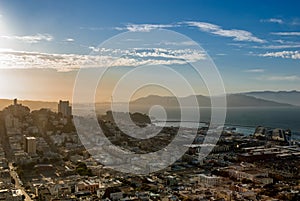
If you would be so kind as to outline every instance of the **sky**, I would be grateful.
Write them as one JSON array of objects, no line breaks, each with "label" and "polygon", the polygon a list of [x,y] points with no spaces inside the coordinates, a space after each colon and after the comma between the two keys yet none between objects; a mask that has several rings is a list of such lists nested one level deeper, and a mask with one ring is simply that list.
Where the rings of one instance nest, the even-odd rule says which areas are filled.
[{"label": "sky", "polygon": [[[54,1],[46,0],[42,1],[34,0],[0,0],[0,98],[12,98],[54,101],[61,99],[71,100],[76,77],[80,69],[88,63],[90,68],[97,66],[106,67],[107,62],[115,58],[116,49],[118,55],[126,53],[131,55],[117,61],[105,78],[100,93],[100,100],[105,101],[109,100],[111,96],[109,92],[121,77],[125,73],[142,64],[165,65],[180,69],[187,79],[196,80],[191,70],[180,62],[177,58],[194,62],[200,61],[204,54],[212,59],[222,78],[227,93],[270,90],[300,90],[300,1],[260,1],[256,0],[234,1],[207,0],[187,1],[170,0],[162,1],[144,1],[130,0],[126,1],[66,0]],[[102,49],[97,47],[105,41],[114,41],[117,45],[118,34],[127,33],[131,37],[137,34],[141,37],[150,32],[165,29],[182,34],[190,40],[170,41],[165,37],[155,39],[165,46],[153,46],[149,47],[139,43],[137,48],[124,51],[119,47],[106,43]],[[208,90],[196,81],[191,81],[196,93],[206,94]],[[162,76],[159,70],[153,72],[150,67],[149,73],[140,74],[139,79]],[[168,90],[160,90],[156,88],[155,93],[163,95]],[[154,93],[149,91],[144,93],[136,93],[142,95]],[[194,42],[200,45],[202,49],[196,48]],[[176,83],[174,79],[170,78],[170,82]],[[177,84],[179,89],[182,85]]]}]

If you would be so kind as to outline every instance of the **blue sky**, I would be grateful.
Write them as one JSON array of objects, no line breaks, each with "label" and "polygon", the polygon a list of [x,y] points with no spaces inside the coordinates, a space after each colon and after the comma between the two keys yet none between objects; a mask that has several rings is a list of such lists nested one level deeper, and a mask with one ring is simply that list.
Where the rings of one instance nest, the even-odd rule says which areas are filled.
[{"label": "blue sky", "polygon": [[[42,69],[34,59],[42,54],[49,56],[78,57],[90,54],[91,50],[96,47],[102,42],[120,33],[128,31],[135,32],[142,32],[163,28],[178,32],[187,36],[201,45],[214,61],[222,76],[227,92],[234,92],[260,90],[300,90],[300,28],[299,1],[179,1],[175,0],[169,1],[85,1],[81,0],[69,1],[65,0],[55,1],[22,0],[10,1],[1,0],[0,5],[0,56],[1,84],[14,81],[31,89],[29,94],[17,86],[8,89],[0,88],[3,98],[11,98],[17,96],[29,99],[38,99],[37,95],[46,90],[53,91],[51,95],[43,98],[51,100],[66,93],[65,98],[70,98],[72,89],[71,89],[75,73],[70,71],[63,64],[59,63],[52,68],[50,64]],[[51,81],[45,82],[40,78],[44,76],[49,78],[50,73],[55,83],[63,83],[69,86],[59,94],[55,94],[55,90],[50,90],[47,86]],[[22,82],[14,76],[16,70],[25,74]],[[40,89],[33,89],[36,82],[41,82]],[[26,63],[20,62],[20,52],[22,52],[22,58],[27,58]],[[28,57],[35,61],[29,61]]]}]

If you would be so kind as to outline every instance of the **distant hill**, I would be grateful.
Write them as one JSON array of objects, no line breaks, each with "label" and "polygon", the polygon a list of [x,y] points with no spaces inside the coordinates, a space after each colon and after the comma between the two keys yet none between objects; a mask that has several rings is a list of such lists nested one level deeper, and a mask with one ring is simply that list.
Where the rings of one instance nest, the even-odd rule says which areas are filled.
[{"label": "distant hill", "polygon": [[285,103],[280,103],[275,101],[267,100],[250,96],[241,94],[230,94],[232,95],[228,95],[227,98],[228,107],[288,107],[293,106],[293,105]]},{"label": "distant hill", "polygon": [[[300,92],[293,91],[295,92],[251,92],[244,94],[233,94],[227,95],[227,106],[230,107],[284,107],[296,105],[300,106],[300,103],[295,100],[300,100]],[[131,102],[130,105],[134,107],[145,107],[155,105],[160,105],[166,107],[178,107],[179,105],[177,98],[169,96],[164,96],[150,95],[152,96],[143,97],[138,99]],[[29,107],[31,111],[34,110],[38,110],[42,108],[47,108],[53,111],[57,112],[57,102],[36,101],[26,100],[19,100],[17,102]],[[210,107],[210,98],[206,96],[201,95],[197,95],[196,97],[200,107]],[[12,104],[13,100],[5,99],[0,99],[0,110],[2,110],[6,107]],[[187,106],[191,106],[195,97],[196,96],[190,96],[186,97],[182,97],[181,99],[185,104]],[[95,108],[100,108],[102,112],[107,111],[110,107],[110,103],[97,103]]]},{"label": "distant hill", "polygon": [[[231,94],[227,95],[227,106],[230,107],[285,107],[292,106],[291,104],[281,103],[276,102],[274,101],[266,100],[242,94]],[[143,97],[131,102],[132,106],[153,105],[157,105],[173,107],[177,107],[180,105],[175,97],[152,96],[147,96],[149,97]],[[210,107],[210,98],[206,96],[198,95],[196,97],[200,107]],[[192,99],[195,97],[191,96],[187,96],[189,97],[184,97],[180,99],[188,106],[189,104],[192,105]]]},{"label": "distant hill", "polygon": [[[57,107],[58,103],[54,102],[35,101],[28,100],[18,100],[18,103],[23,104],[21,105],[27,106],[29,107],[31,111],[36,110],[38,110],[42,108],[47,108],[52,110],[53,111],[57,111]],[[13,100],[5,99],[0,99],[0,110],[2,110],[6,107],[12,104],[13,102]]]},{"label": "distant hill", "polygon": [[[148,115],[136,112],[134,113],[129,113],[129,114],[133,122],[135,122],[137,124],[151,124],[151,120],[149,116]],[[114,117],[112,112],[111,111],[107,111],[106,114],[101,116],[100,118],[103,120],[114,122]],[[118,112],[114,113],[114,115],[118,116],[120,118],[126,119],[126,115],[128,115],[128,113]]]},{"label": "distant hill", "polygon": [[242,94],[258,98],[276,102],[289,104],[297,106],[300,106],[300,92],[298,91],[261,91],[257,92],[252,92],[244,93]]}]

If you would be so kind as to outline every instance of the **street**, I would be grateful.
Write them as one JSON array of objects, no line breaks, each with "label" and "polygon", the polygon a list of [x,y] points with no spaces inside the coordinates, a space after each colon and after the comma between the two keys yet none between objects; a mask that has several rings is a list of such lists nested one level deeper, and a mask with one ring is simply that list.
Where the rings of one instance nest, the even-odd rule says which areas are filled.
[{"label": "street", "polygon": [[16,189],[20,189],[22,192],[22,193],[25,197],[25,201],[32,201],[32,200],[25,190],[23,186],[22,182],[19,177],[12,164],[13,163],[9,163],[10,174],[11,176],[15,181],[15,187]]}]

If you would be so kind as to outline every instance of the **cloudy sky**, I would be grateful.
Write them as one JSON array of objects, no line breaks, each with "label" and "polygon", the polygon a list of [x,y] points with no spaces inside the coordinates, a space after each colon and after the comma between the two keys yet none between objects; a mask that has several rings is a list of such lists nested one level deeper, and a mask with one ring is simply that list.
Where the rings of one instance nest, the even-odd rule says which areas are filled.
[{"label": "cloudy sky", "polygon": [[[107,67],[109,61],[116,59],[114,54],[126,54],[127,56],[115,61],[113,67],[119,69],[123,67],[127,69],[134,68],[142,64],[179,66],[183,60],[193,62],[203,59],[206,52],[214,61],[224,81],[227,93],[262,90],[300,90],[300,18],[299,11],[300,3],[296,1],[181,1],[174,0],[170,1],[92,1],[76,0],[71,2],[66,0],[54,1],[21,0],[9,1],[1,0],[0,5],[0,98],[13,98],[43,100],[71,99],[74,84],[77,72],[82,66],[95,67]],[[165,39],[159,42],[165,46],[124,49],[117,47],[98,48],[99,44],[121,33],[144,33],[162,29],[170,30],[183,34],[192,40],[186,41],[169,41]],[[195,40],[205,51],[193,48]],[[206,93],[204,89],[195,87],[197,93]],[[108,85],[110,80],[116,80],[116,76],[106,77]],[[110,96],[108,92],[101,100],[108,100]],[[154,71],[150,76],[156,76]],[[185,75],[189,77],[188,70]]]}]

